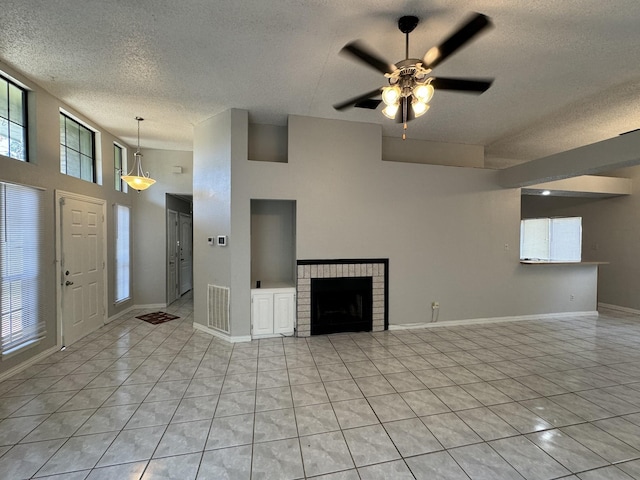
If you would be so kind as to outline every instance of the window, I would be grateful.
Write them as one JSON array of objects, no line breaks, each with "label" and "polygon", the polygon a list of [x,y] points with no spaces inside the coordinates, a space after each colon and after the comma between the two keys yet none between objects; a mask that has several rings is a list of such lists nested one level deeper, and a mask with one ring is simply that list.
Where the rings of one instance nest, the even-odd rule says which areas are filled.
[{"label": "window", "polygon": [[39,309],[41,293],[41,252],[43,247],[42,234],[43,210],[43,192],[35,188],[0,182],[0,312],[2,327],[2,337],[0,349],[3,355],[9,355],[44,338],[44,312]]},{"label": "window", "polygon": [[126,300],[130,298],[130,207],[116,204],[115,209],[116,252],[115,259],[116,263],[115,274],[115,302],[118,303]]},{"label": "window", "polygon": [[114,187],[116,191],[126,192],[125,182],[121,178],[122,175],[126,175],[127,171],[126,170],[127,167],[126,162],[126,150],[119,145],[114,143]]},{"label": "window", "polygon": [[525,219],[521,221],[520,252],[521,260],[569,262],[581,262],[582,232],[581,217],[567,217],[565,218],[549,218]]},{"label": "window", "polygon": [[95,137],[94,132],[77,121],[60,112],[60,164],[62,173],[91,182],[95,182]]},{"label": "window", "polygon": [[26,90],[18,86],[4,77],[0,75],[0,155],[6,156],[23,161],[27,161],[27,127]]}]

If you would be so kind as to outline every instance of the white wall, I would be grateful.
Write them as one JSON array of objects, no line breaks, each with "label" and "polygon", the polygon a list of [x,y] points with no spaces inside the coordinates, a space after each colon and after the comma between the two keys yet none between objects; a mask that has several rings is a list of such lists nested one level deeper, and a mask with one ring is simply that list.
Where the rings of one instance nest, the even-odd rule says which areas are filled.
[{"label": "white wall", "polygon": [[[142,149],[143,157],[142,163],[144,168],[157,183],[140,193],[134,191],[135,211],[133,216],[134,234],[134,278],[133,282],[136,305],[162,305],[166,303],[166,193],[191,195],[193,187],[193,152]],[[172,166],[182,166],[182,174],[172,173]]]},{"label": "white wall", "polygon": [[[390,284],[390,324],[425,322],[431,317],[431,301],[439,301],[441,306],[440,321],[479,318],[595,310],[596,292],[596,268],[589,266],[522,266],[518,260],[520,205],[520,189],[504,189],[497,185],[496,171],[381,161],[381,129],[378,125],[295,116],[289,118],[288,163],[251,162],[246,160],[247,125],[246,112],[234,111],[219,116],[225,119],[222,125],[206,122],[207,135],[219,135],[218,143],[225,146],[225,176],[227,163],[231,162],[231,204],[227,205],[228,191],[224,181],[219,190],[209,185],[198,194],[194,184],[194,212],[197,194],[200,209],[217,209],[223,196],[225,213],[231,212],[231,231],[228,264],[232,293],[232,327],[235,335],[248,335],[250,326],[250,199],[288,199],[297,201],[297,259],[367,258],[389,258]],[[196,178],[212,176],[218,166],[214,159],[198,161],[200,146],[195,144]],[[201,271],[213,269],[215,259],[211,256],[203,259]],[[214,157],[216,146],[206,145]],[[214,219],[200,218],[200,224]],[[196,293],[203,279],[200,274]]]}]

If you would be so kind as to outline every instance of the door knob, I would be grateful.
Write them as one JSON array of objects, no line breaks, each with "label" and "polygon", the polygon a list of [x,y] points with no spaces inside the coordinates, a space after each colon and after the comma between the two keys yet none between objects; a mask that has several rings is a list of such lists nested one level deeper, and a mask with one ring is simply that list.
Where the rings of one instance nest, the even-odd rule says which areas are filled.
[{"label": "door knob", "polygon": [[74,282],[70,281],[67,280],[65,283],[66,286],[69,286],[74,284]]}]

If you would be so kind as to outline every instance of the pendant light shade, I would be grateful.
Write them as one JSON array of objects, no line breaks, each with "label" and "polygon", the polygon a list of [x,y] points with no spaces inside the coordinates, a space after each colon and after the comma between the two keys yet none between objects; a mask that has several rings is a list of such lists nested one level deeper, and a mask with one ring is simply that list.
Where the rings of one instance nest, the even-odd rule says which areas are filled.
[{"label": "pendant light shade", "polygon": [[156,182],[156,181],[150,178],[149,172],[144,172],[141,161],[143,156],[140,150],[140,122],[144,120],[142,117],[134,117],[138,123],[137,149],[134,155],[134,159],[132,167],[127,175],[122,175],[121,179],[127,183],[131,188],[136,190],[139,192],[148,188]]}]

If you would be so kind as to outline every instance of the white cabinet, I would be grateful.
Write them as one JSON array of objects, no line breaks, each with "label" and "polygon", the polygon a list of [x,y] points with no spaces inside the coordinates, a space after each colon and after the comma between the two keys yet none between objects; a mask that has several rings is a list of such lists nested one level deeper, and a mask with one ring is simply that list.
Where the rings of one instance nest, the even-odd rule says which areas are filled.
[{"label": "white cabinet", "polygon": [[281,335],[291,335],[294,333],[295,315],[295,288],[284,288],[262,289],[251,289],[251,306],[252,338]]},{"label": "white cabinet", "polygon": [[251,308],[252,326],[252,336],[257,336],[273,334],[273,326],[274,314],[273,307],[274,303],[273,294],[269,293],[252,293],[251,298],[252,304]]}]

